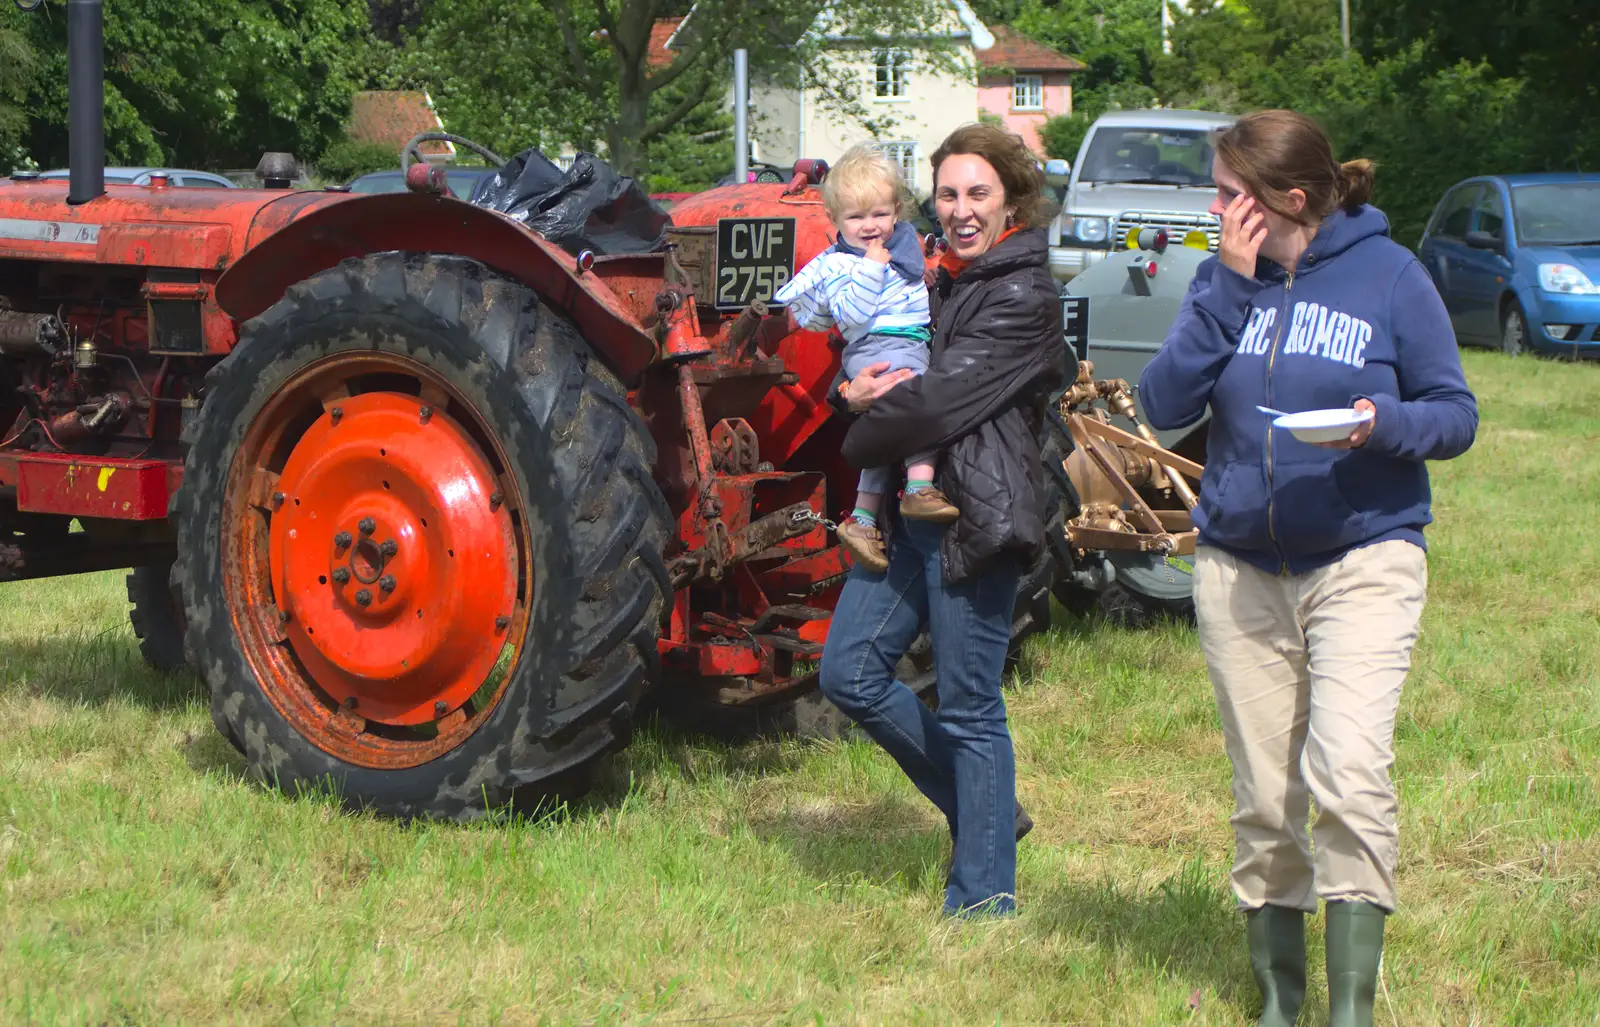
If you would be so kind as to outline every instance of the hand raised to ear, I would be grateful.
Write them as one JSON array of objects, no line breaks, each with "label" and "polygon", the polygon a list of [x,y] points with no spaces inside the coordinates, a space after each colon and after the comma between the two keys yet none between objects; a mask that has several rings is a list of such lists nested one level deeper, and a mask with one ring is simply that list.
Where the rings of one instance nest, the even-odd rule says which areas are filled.
[{"label": "hand raised to ear", "polygon": [[1223,263],[1244,277],[1254,278],[1258,252],[1267,235],[1264,211],[1257,208],[1254,198],[1240,193],[1223,212],[1219,257]]}]

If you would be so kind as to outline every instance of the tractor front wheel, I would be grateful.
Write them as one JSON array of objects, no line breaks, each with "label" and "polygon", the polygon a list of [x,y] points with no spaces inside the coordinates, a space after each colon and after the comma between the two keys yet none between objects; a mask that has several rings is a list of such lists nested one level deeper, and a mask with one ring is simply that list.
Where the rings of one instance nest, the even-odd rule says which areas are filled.
[{"label": "tractor front wheel", "polygon": [[180,543],[177,569],[193,651],[220,731],[240,746],[255,777],[289,791],[329,787],[351,805],[390,815],[465,818],[506,803],[518,790],[580,779],[593,760],[628,743],[635,707],[657,671],[656,630],[669,582],[662,557],[672,520],[651,475],[654,447],[619,386],[568,321],[526,288],[463,258],[386,253],[342,263],[299,284],[244,330],[238,347],[210,373],[176,505]]},{"label": "tractor front wheel", "polygon": [[188,665],[185,638],[185,619],[181,603],[172,583],[171,565],[135,567],[126,579],[127,598],[130,604],[130,621],[137,639],[141,656],[146,665],[163,673],[174,673]]}]

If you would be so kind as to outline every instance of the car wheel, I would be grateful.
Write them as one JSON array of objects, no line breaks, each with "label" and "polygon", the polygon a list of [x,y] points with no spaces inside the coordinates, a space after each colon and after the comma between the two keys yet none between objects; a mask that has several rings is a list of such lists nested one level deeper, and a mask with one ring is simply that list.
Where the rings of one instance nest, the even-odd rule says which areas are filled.
[{"label": "car wheel", "polygon": [[1512,299],[1506,303],[1501,320],[1501,349],[1507,356],[1516,357],[1528,351],[1526,318],[1518,300]]}]

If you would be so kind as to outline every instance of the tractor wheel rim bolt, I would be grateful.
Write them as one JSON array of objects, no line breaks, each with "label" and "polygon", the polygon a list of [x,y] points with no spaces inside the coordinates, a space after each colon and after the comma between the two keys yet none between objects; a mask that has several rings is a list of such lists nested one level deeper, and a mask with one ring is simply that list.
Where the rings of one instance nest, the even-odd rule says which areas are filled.
[{"label": "tractor wheel rim bolt", "polygon": [[365,607],[371,604],[372,600],[372,595],[370,591],[366,589],[360,589],[356,594],[355,598],[358,605]]},{"label": "tractor wheel rim bolt", "polygon": [[344,584],[348,582],[350,578],[350,571],[345,567],[338,567],[333,570],[332,575],[333,580],[339,584]]},{"label": "tractor wheel rim bolt", "polygon": [[426,424],[430,420],[433,413],[432,406],[422,406],[419,410],[419,423]]},{"label": "tractor wheel rim bolt", "polygon": [[396,555],[398,550],[397,543],[391,539],[383,542],[380,549],[381,554],[385,557],[392,557]]},{"label": "tractor wheel rim bolt", "polygon": [[434,706],[434,710],[437,716],[442,717],[447,713],[449,708],[447,703],[441,700],[435,702]]},{"label": "tractor wheel rim bolt", "polygon": [[496,618],[495,625],[498,630],[504,630],[510,625],[510,618],[502,615]]},{"label": "tractor wheel rim bolt", "polygon": [[345,531],[341,531],[335,535],[334,541],[337,548],[342,549],[348,548],[352,543],[353,539],[350,533]]},{"label": "tractor wheel rim bolt", "polygon": [[384,575],[379,582],[379,588],[385,593],[394,591],[397,585],[396,579],[391,575]]},{"label": "tractor wheel rim bolt", "polygon": [[271,498],[272,505],[274,509],[281,507],[285,500],[285,495],[281,492],[274,492]]},{"label": "tractor wheel rim bolt", "polygon": [[330,411],[331,422],[336,426],[342,418],[343,414],[342,408],[338,407],[333,407]]},{"label": "tractor wheel rim bolt", "polygon": [[490,506],[491,511],[497,511],[503,503],[503,493],[499,491],[495,491],[489,498]]},{"label": "tractor wheel rim bolt", "polygon": [[376,527],[375,521],[370,517],[366,517],[359,522],[358,528],[362,535],[370,535],[375,531]]}]

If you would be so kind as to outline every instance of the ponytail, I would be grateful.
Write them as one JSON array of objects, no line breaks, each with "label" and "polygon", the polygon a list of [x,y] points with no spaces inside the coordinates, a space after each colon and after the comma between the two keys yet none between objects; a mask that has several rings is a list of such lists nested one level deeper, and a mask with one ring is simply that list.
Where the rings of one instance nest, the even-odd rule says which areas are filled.
[{"label": "ponytail", "polygon": [[1339,164],[1339,177],[1338,206],[1348,211],[1370,202],[1374,181],[1374,163],[1366,159],[1356,159]]}]

